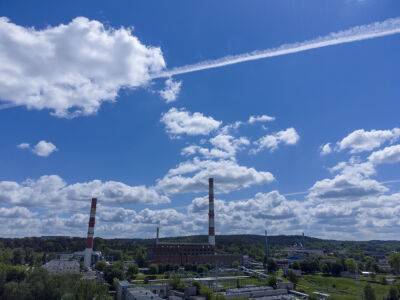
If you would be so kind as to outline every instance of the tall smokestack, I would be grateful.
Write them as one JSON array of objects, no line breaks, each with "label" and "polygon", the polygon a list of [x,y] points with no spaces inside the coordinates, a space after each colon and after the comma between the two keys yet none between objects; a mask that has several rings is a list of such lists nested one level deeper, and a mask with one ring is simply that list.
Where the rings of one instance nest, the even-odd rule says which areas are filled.
[{"label": "tall smokestack", "polygon": [[159,230],[160,230],[159,226],[157,226],[156,237],[156,244],[160,243],[159,242]]},{"label": "tall smokestack", "polygon": [[85,250],[84,261],[84,265],[86,268],[90,268],[93,249],[93,241],[95,222],[96,206],[97,202],[97,198],[92,198],[91,205],[90,216],[88,226],[87,241],[87,245]]},{"label": "tall smokestack", "polygon": [[215,246],[215,232],[214,213],[214,182],[213,178],[209,178],[209,243],[210,245]]}]

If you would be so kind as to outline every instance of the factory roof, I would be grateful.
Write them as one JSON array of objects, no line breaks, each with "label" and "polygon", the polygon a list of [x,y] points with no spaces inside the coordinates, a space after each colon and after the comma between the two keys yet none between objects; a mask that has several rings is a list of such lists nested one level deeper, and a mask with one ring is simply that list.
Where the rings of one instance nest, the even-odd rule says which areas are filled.
[{"label": "factory roof", "polygon": [[213,246],[208,243],[209,242],[199,243],[194,243],[178,242],[160,242],[160,241],[156,244],[159,245],[185,245],[202,246]]},{"label": "factory roof", "polygon": [[130,293],[130,296],[133,296],[134,299],[150,299],[161,300],[162,298],[155,294],[151,291],[147,289],[139,287],[134,287],[132,288],[128,288],[127,291],[127,297]]},{"label": "factory roof", "polygon": [[74,260],[57,259],[53,259],[42,266],[48,271],[52,273],[79,273],[80,269],[80,263]]}]

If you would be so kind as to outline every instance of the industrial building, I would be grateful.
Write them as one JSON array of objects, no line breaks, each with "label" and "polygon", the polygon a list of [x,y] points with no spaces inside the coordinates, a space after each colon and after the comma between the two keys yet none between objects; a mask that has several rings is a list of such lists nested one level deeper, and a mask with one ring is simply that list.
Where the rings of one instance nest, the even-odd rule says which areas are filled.
[{"label": "industrial building", "polygon": [[47,270],[50,273],[79,273],[80,271],[80,264],[76,260],[58,259],[54,259],[50,261],[43,265],[43,268]]},{"label": "industrial building", "polygon": [[159,228],[157,228],[157,235],[155,244],[150,252],[150,260],[155,263],[166,265],[178,265],[180,266],[189,265],[208,264],[216,266],[231,266],[233,262],[238,261],[241,265],[243,262],[243,256],[239,255],[221,254],[216,253],[215,234],[215,224],[214,220],[215,216],[214,211],[214,182],[213,178],[209,178],[209,206],[208,221],[209,225],[208,232],[208,243],[174,243],[160,242],[159,237]]},{"label": "industrial building", "polygon": [[126,281],[118,281],[116,299],[119,300],[145,300],[149,299],[158,300],[163,299],[157,295],[159,294],[157,294],[150,290],[150,289],[138,286],[135,286]]},{"label": "industrial building", "polygon": [[280,299],[296,299],[295,296],[289,294],[287,289],[274,289],[269,286],[262,286],[258,287],[247,287],[241,288],[229,289],[223,294],[226,299],[236,299],[240,298],[251,299],[263,299],[267,300]]}]

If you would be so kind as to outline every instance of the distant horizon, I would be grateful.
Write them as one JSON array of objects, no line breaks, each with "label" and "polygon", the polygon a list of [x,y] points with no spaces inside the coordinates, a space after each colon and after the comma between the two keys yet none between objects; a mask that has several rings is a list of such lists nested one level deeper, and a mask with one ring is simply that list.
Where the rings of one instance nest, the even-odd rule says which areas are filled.
[{"label": "distant horizon", "polygon": [[[344,240],[336,239],[322,238],[311,236],[306,235],[303,237],[310,238],[327,241],[348,242],[372,242],[376,241],[387,242],[400,242],[400,240],[386,240],[382,239],[360,240]],[[55,235],[53,236],[36,236],[14,237],[0,237],[0,239],[19,239],[40,238],[77,238],[85,240],[88,238],[85,236],[71,236]],[[98,238],[106,240],[156,240],[156,237],[142,237],[144,238],[136,237],[119,237],[107,238],[99,236],[95,236],[94,239]],[[204,234],[204,235],[199,234],[199,235],[175,236],[165,236],[158,238],[161,239],[186,238],[187,237],[204,237],[205,241],[208,235]],[[216,239],[218,239],[218,236],[228,237],[231,236],[255,236],[263,238],[265,236],[261,234],[224,234],[222,235],[216,235]],[[277,235],[272,235],[267,237],[279,237],[283,236],[288,237],[302,237],[302,235],[295,235],[279,234]]]}]

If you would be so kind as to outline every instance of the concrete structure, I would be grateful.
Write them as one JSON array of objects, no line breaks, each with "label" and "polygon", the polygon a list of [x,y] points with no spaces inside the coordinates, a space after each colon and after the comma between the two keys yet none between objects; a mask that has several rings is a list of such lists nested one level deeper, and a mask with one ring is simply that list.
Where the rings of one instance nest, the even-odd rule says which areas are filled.
[{"label": "concrete structure", "polygon": [[93,246],[93,241],[95,222],[95,216],[96,212],[97,198],[92,198],[91,205],[90,216],[88,226],[87,240],[87,244],[84,257],[84,265],[86,268],[90,268],[92,264],[92,260]]},{"label": "concrete structure", "polygon": [[116,300],[139,300],[154,299],[154,300],[163,299],[160,297],[166,297],[168,293],[168,284],[151,284],[144,286],[146,287],[132,284],[127,281],[118,281],[117,287]]},{"label": "concrete structure", "polygon": [[294,284],[291,282],[278,282],[277,285],[277,289],[282,289],[293,290],[294,288]]},{"label": "concrete structure", "polygon": [[137,287],[133,288],[128,288],[126,292],[125,298],[121,300],[159,300],[163,299],[161,298],[156,294],[145,288],[140,287]]},{"label": "concrete structure", "polygon": [[320,292],[313,292],[314,295],[318,297],[319,300],[325,300],[329,298],[330,298],[330,294],[328,294]]},{"label": "concrete structure", "polygon": [[214,212],[214,182],[213,178],[209,178],[209,229],[208,236],[209,244],[213,246],[215,246],[215,231]]},{"label": "concrete structure", "polygon": [[[103,256],[101,251],[92,251],[91,260],[91,264],[93,265],[97,263],[98,261],[103,260]],[[86,253],[86,249],[83,251],[77,251],[72,254],[73,258],[74,259],[79,261],[84,259]]]},{"label": "concrete structure", "polygon": [[57,259],[53,259],[45,264],[43,267],[45,269],[49,272],[52,273],[79,273],[80,271],[80,263],[74,260]]},{"label": "concrete structure", "polygon": [[306,300],[309,299],[309,295],[305,293],[300,292],[293,290],[289,290],[289,294],[293,295],[297,298],[295,299],[302,299]]},{"label": "concrete structure", "polygon": [[236,298],[257,299],[296,299],[287,293],[287,289],[274,289],[269,286],[261,286],[259,287],[249,287],[232,289],[228,289],[223,295],[228,299]]},{"label": "concrete structure", "polygon": [[169,291],[169,295],[168,299],[177,299],[175,298],[184,299],[189,299],[192,297],[198,296],[197,295],[197,287],[195,286],[189,286],[185,288],[184,291],[172,290]]},{"label": "concrete structure", "polygon": [[154,246],[150,253],[150,260],[155,263],[167,265],[178,265],[182,266],[187,265],[210,264],[216,266],[231,266],[235,260],[241,264],[243,263],[243,256],[239,255],[219,254],[216,253],[215,237],[215,225],[214,202],[214,182],[213,178],[209,178],[209,208],[208,219],[209,223],[208,230],[208,243],[167,243],[159,241],[159,226],[157,229],[156,241]]}]

